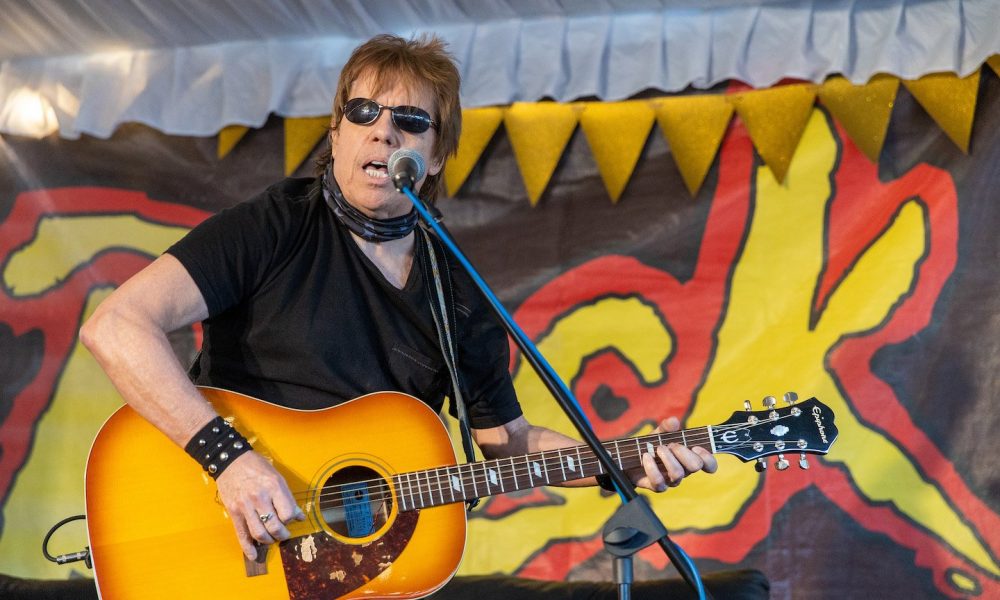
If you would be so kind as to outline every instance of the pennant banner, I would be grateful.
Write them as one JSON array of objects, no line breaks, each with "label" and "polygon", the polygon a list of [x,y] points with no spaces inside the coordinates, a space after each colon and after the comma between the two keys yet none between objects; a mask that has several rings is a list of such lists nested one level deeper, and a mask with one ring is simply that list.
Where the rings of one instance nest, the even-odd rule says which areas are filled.
[{"label": "pennant banner", "polygon": [[648,138],[656,115],[647,101],[626,101],[610,103],[587,103],[580,117],[580,124],[586,136],[596,163],[612,202],[617,202],[630,178]]},{"label": "pennant banner", "polygon": [[[735,108],[746,127],[760,156],[779,182],[783,181],[816,97],[867,158],[876,163],[885,141],[899,86],[899,78],[880,74],[864,85],[855,85],[841,77],[832,77],[821,85],[795,84],[725,95],[689,95],[617,102],[517,103],[511,106],[464,109],[462,133],[456,155],[447,160],[444,171],[447,195],[457,195],[502,123],[514,150],[530,204],[536,205],[547,187],[579,121],[609,197],[615,204],[622,197],[643,153],[654,120],[671,148],[671,155],[691,196],[697,194],[716,155]],[[942,73],[903,83],[912,95],[958,147],[968,153],[981,74],[977,71],[964,78]],[[285,120],[285,174],[298,169],[327,130],[329,116]],[[218,133],[217,156],[224,158],[245,135],[247,127],[231,126]],[[987,60],[992,69],[1000,71],[1000,54]]]},{"label": "pennant banner", "polygon": [[931,74],[914,81],[902,82],[928,113],[947,135],[963,152],[968,153],[979,85],[980,74],[978,70],[968,76],[960,78],[952,74]]},{"label": "pennant banner", "polygon": [[284,153],[285,157],[285,175],[290,175],[295,172],[310,154],[317,144],[329,132],[330,115],[316,117],[304,118],[293,118],[285,119]]},{"label": "pennant banner", "polygon": [[879,75],[863,86],[855,86],[843,77],[834,77],[829,79],[819,88],[818,95],[821,101],[831,114],[844,128],[851,139],[871,161],[877,162],[887,132],[892,109],[899,84],[899,80],[891,76]]},{"label": "pennant banner", "polygon": [[814,104],[816,94],[815,86],[808,84],[796,84],[777,87],[766,90],[739,93],[729,97],[741,119],[745,123],[755,147],[763,160],[773,173],[778,182],[783,181]]},{"label": "pennant banner", "polygon": [[220,131],[218,135],[217,154],[217,158],[221,159],[227,156],[249,130],[247,126],[232,125],[226,127]]},{"label": "pennant banner", "polygon": [[582,105],[546,102],[542,103],[514,103],[505,114],[503,121],[510,141],[532,206],[537,204],[549,181],[569,140],[576,128],[582,109]]},{"label": "pennant banner", "polygon": [[505,108],[487,107],[483,108],[468,109],[462,110],[462,129],[456,155],[449,158],[446,163],[444,171],[444,177],[448,195],[453,196],[457,193],[477,162],[489,142],[494,136],[504,116]]},{"label": "pennant banner", "polygon": [[732,117],[733,105],[722,96],[680,96],[654,100],[657,121],[670,146],[671,151],[687,188],[692,196],[696,196],[717,152]]}]

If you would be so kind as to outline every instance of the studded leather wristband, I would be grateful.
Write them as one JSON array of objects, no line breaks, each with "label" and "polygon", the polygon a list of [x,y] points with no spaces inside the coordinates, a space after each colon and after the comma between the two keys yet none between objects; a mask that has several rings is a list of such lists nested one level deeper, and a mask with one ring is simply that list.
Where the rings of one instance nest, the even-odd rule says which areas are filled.
[{"label": "studded leather wristband", "polygon": [[252,450],[250,443],[229,423],[220,416],[211,420],[197,432],[185,446],[185,451],[196,460],[213,479],[217,479],[232,462],[239,456]]}]

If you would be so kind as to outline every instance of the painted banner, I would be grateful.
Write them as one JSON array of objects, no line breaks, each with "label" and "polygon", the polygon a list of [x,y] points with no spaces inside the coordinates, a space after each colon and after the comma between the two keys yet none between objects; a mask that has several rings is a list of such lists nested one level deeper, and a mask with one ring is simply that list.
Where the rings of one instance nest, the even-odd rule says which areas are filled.
[{"label": "painted banner", "polygon": [[[998,452],[1000,337],[1000,78],[984,75],[969,155],[958,149],[909,95],[899,93],[879,164],[871,163],[822,107],[813,108],[782,183],[762,163],[740,121],[733,121],[699,194],[692,199],[661,135],[651,135],[616,204],[611,202],[579,129],[535,207],[528,200],[511,144],[503,134],[493,138],[457,196],[439,204],[463,248],[575,393],[602,438],[648,432],[659,417],[677,415],[690,427],[723,422],[750,400],[757,411],[765,395],[817,397],[834,410],[840,437],[826,457],[809,457],[807,470],[790,454],[791,469],[758,471],[751,465],[722,455],[718,474],[693,476],[667,493],[647,495],[674,538],[705,572],[750,566],[767,573],[774,598],[886,597],[1000,598],[1000,474],[990,458]],[[88,572],[81,564],[56,567],[41,557],[40,541],[54,522],[83,511],[83,472],[92,436],[122,401],[77,338],[78,327],[108,293],[208,215],[248,197],[283,176],[282,121],[274,118],[219,160],[215,139],[170,137],[138,125],[122,126],[110,140],[2,139],[0,183],[0,571],[22,577],[61,578]],[[462,574],[503,572],[551,580],[609,578],[612,568],[599,534],[619,499],[591,489],[543,488],[486,499],[473,513]],[[516,351],[509,366],[530,421],[570,433],[571,427]],[[663,577],[674,573],[656,547],[639,554],[637,578]],[[55,553],[77,551],[87,544],[83,526],[72,524],[52,538]],[[201,339],[198,327],[171,334],[180,359],[189,361]]]}]

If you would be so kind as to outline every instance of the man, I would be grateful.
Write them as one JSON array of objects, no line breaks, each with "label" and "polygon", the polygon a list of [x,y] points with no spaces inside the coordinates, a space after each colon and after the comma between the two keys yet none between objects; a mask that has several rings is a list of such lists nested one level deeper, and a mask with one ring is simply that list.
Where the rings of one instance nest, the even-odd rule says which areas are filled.
[{"label": "man", "polygon": [[[290,537],[285,523],[305,518],[284,480],[266,459],[251,450],[240,435],[220,437],[218,415],[191,382],[222,387],[294,408],[322,408],[383,388],[411,393],[439,410],[450,387],[429,304],[433,296],[426,236],[416,225],[409,200],[395,190],[386,170],[389,157],[396,149],[409,148],[428,158],[427,176],[414,185],[426,199],[436,196],[445,159],[456,150],[460,126],[459,73],[440,40],[409,40],[380,35],[356,49],[341,74],[333,107],[329,162],[320,179],[287,179],[255,198],[208,219],[103,302],[81,331],[81,337],[128,403],[212,474],[246,556],[256,557],[255,541],[265,545]],[[509,375],[506,337],[467,276],[456,269],[447,270],[453,282],[458,357],[474,439],[487,457],[496,458],[574,445],[578,442],[545,428],[530,425],[521,413]],[[639,486],[661,491],[695,471],[715,472],[718,464],[708,450],[673,445],[655,449],[664,471],[650,454],[643,457],[643,470],[630,474]],[[165,333],[203,320],[205,343],[189,377],[173,354]],[[218,440],[224,451],[202,457],[197,447]],[[662,429],[677,429],[676,418],[660,425]]]}]

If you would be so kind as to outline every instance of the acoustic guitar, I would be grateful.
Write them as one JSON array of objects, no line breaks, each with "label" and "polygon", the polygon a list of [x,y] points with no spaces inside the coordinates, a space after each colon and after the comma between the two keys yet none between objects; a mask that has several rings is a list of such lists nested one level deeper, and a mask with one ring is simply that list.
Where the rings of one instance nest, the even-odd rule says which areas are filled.
[{"label": "acoustic guitar", "polygon": [[[460,465],[440,416],[414,397],[392,391],[370,394],[332,408],[315,411],[292,410],[222,389],[201,388],[202,393],[283,475],[308,519],[287,525],[293,537],[270,548],[261,548],[257,563],[245,559],[213,482],[187,454],[126,405],[113,414],[100,430],[89,456],[86,474],[86,510],[90,545],[98,590],[106,599],[287,598],[413,598],[426,596],[444,585],[456,572],[464,549],[466,533],[465,500],[593,476],[604,470],[586,445]],[[737,456],[745,462],[778,453],[778,468],[788,467],[784,454],[800,454],[803,468],[806,453],[825,454],[838,435],[831,410],[814,398],[777,408],[735,413],[723,424],[604,442],[614,461],[626,470],[640,465],[640,454],[658,445],[676,442]]]}]

